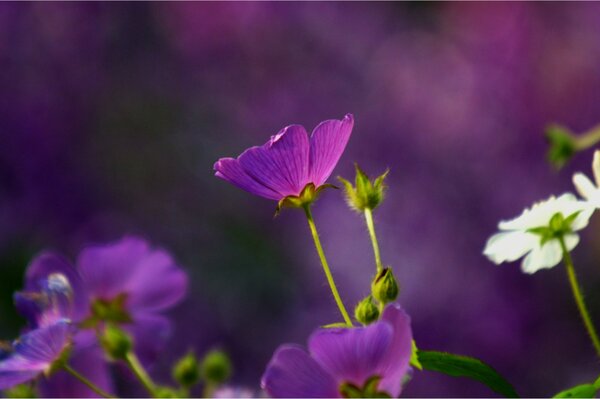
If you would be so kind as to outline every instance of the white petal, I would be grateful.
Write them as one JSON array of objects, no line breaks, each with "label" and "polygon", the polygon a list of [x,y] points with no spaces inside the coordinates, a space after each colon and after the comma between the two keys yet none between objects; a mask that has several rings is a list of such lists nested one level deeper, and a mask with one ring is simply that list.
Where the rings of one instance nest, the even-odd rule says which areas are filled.
[{"label": "white petal", "polygon": [[592,165],[592,170],[594,175],[595,181],[597,186],[600,187],[600,150],[595,150]]},{"label": "white petal", "polygon": [[572,223],[570,227],[572,231],[578,231],[584,228],[588,225],[590,219],[596,208],[593,202],[583,202],[583,206],[578,215]]},{"label": "white petal", "polygon": [[545,243],[543,246],[537,246],[526,256],[521,265],[522,271],[525,273],[532,274],[541,269],[554,267],[562,260],[562,252],[559,241],[555,239]]},{"label": "white petal", "polygon": [[565,207],[570,206],[577,201],[576,197],[570,193],[565,193],[557,198],[552,196],[545,200],[535,203],[531,208],[525,209],[521,215],[509,221],[501,221],[498,226],[500,230],[526,230],[532,228],[549,225],[548,224],[550,220],[557,212],[561,212]]},{"label": "white petal", "polygon": [[573,250],[577,245],[579,242],[579,236],[576,234],[569,234],[564,237],[566,247],[569,252]]},{"label": "white petal", "polygon": [[592,182],[589,178],[582,173],[577,173],[573,175],[572,181],[575,187],[580,196],[588,200],[592,198],[594,194],[598,189]]},{"label": "white petal", "polygon": [[518,231],[513,232],[503,232],[493,235],[487,242],[483,253],[494,263],[499,264],[507,261],[509,262],[517,260],[537,245],[539,244],[539,238],[534,234]]}]

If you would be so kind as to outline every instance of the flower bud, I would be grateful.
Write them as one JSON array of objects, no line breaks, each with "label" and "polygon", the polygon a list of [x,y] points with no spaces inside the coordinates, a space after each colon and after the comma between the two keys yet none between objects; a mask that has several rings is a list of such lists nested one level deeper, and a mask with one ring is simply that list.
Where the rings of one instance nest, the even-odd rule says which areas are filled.
[{"label": "flower bud", "polygon": [[4,390],[3,393],[4,397],[9,398],[37,398],[37,392],[31,384],[26,383],[24,384],[20,384],[13,387],[7,390]]},{"label": "flower bud", "polygon": [[127,354],[132,348],[132,341],[129,335],[121,329],[109,323],[104,330],[100,340],[103,348],[108,355],[115,360],[120,359],[125,359]]},{"label": "flower bud", "polygon": [[379,310],[376,304],[373,303],[371,294],[360,302],[355,308],[354,314],[357,321],[364,325],[370,324],[378,319],[380,314]]},{"label": "flower bud", "polygon": [[338,177],[338,178],[344,185],[347,204],[353,209],[359,212],[363,212],[366,209],[374,210],[383,200],[386,187],[384,180],[389,172],[389,170],[386,171],[372,182],[364,172],[355,164],[356,171],[355,186],[353,187],[351,183],[345,179]]},{"label": "flower bud", "polygon": [[399,287],[396,281],[391,268],[388,267],[383,269],[377,274],[372,283],[371,288],[373,297],[383,304],[386,304],[395,300],[399,293]]},{"label": "flower bud", "polygon": [[172,374],[174,380],[178,382],[181,386],[185,388],[189,388],[195,385],[199,381],[200,375],[200,368],[196,357],[194,353],[191,352],[186,355],[177,361],[173,369]]},{"label": "flower bud", "polygon": [[159,398],[178,398],[187,396],[189,395],[182,395],[174,389],[170,387],[166,386],[156,386],[156,387],[154,391],[154,397]]},{"label": "flower bud", "polygon": [[548,161],[554,166],[559,169],[565,165],[575,153],[577,150],[577,146],[576,139],[568,129],[559,125],[551,125],[546,128],[546,137],[550,145],[547,155]]},{"label": "flower bud", "polygon": [[202,378],[205,382],[217,385],[221,384],[229,378],[231,374],[231,363],[229,357],[224,352],[217,350],[212,350],[206,354],[201,363],[200,368],[200,373]]}]

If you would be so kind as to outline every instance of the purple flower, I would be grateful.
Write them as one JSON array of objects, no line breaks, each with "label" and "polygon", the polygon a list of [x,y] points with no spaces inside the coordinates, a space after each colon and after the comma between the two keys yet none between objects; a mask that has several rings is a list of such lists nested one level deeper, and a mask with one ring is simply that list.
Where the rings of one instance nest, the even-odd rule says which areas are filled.
[{"label": "purple flower", "polygon": [[214,165],[215,175],[253,194],[279,201],[289,196],[299,196],[308,184],[313,183],[316,188],[324,184],[336,165],[349,139],[354,122],[352,114],[348,114],[341,120],[329,120],[321,122],[313,131],[310,140],[304,127],[297,125],[291,125],[284,128],[262,146],[251,147],[242,153],[237,159],[231,158],[221,158]]},{"label": "purple flower", "polygon": [[69,343],[71,325],[65,319],[49,325],[34,330],[23,335],[12,344],[8,352],[4,352],[4,357],[0,362],[0,389],[7,389],[35,378],[41,374],[50,372],[55,361],[59,360]]},{"label": "purple flower", "polygon": [[409,369],[412,346],[412,334],[409,316],[395,303],[386,307],[380,320],[366,327],[331,329],[319,329],[313,333],[308,342],[309,354],[296,345],[283,345],[279,347],[268,365],[261,382],[262,387],[273,397],[341,397],[350,390],[359,395],[373,396],[381,393],[396,397],[401,393],[402,379]]}]

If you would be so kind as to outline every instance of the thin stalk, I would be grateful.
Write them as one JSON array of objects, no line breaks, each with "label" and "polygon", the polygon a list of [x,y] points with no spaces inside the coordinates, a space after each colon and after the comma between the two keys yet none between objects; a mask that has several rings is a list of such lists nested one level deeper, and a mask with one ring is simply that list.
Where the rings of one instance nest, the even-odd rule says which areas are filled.
[{"label": "thin stalk", "polygon": [[126,355],[124,360],[128,366],[139,380],[147,391],[152,397],[156,397],[156,387],[152,380],[147,373],[137,357],[131,350]]},{"label": "thin stalk", "polygon": [[576,136],[575,142],[578,150],[581,151],[591,147],[598,143],[600,140],[600,125],[598,125],[578,136]]},{"label": "thin stalk", "polygon": [[337,288],[326,259],[320,240],[309,205],[303,206],[308,221],[309,227],[311,231],[315,246],[322,264],[322,266],[334,298],[347,326],[352,327],[352,322],[338,292]]},{"label": "thin stalk", "polygon": [[375,231],[374,223],[372,214],[372,210],[369,208],[365,208],[364,213],[365,218],[372,244],[377,270],[378,274],[383,268],[381,260],[379,247],[378,242]]},{"label": "thin stalk", "polygon": [[600,357],[600,339],[599,339],[584,301],[582,293],[576,275],[572,259],[570,254],[566,247],[563,236],[559,237],[560,244],[563,254],[563,258],[570,284],[573,292],[574,298],[588,333],[598,356]]},{"label": "thin stalk", "polygon": [[102,397],[107,398],[115,398],[115,397],[104,391],[82,375],[65,363],[62,367],[63,369],[74,377],[93,391]]}]

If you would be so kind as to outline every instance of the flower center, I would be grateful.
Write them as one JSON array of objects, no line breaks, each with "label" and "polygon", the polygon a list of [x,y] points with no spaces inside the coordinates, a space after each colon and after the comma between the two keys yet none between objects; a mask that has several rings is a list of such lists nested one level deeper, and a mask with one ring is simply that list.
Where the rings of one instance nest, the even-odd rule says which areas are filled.
[{"label": "flower center", "polygon": [[341,384],[339,390],[341,395],[345,398],[390,398],[391,396],[387,393],[383,391],[378,390],[378,386],[381,379],[381,377],[375,375],[371,377],[364,383],[362,387],[355,384],[349,382],[345,382]]},{"label": "flower center", "polygon": [[92,328],[97,326],[101,322],[107,322],[115,324],[123,324],[132,322],[132,319],[129,313],[126,309],[126,303],[127,295],[123,293],[111,299],[98,298],[92,301],[90,311],[91,309],[91,316],[83,322],[82,326],[85,328]]}]

